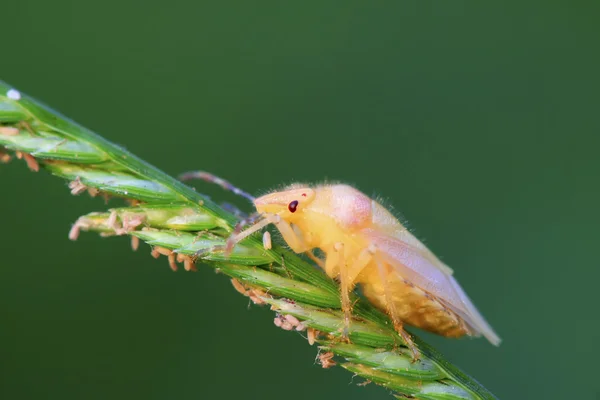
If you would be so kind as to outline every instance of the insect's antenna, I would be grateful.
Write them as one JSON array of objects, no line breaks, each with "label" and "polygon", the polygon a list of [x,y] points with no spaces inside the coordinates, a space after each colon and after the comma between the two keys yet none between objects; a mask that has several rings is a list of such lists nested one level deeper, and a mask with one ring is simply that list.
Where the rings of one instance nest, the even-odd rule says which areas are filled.
[{"label": "insect's antenna", "polygon": [[248,213],[246,213],[238,208],[234,205],[230,203],[226,202],[223,202],[219,204],[224,210],[232,214],[240,220],[244,218],[248,218],[249,217]]},{"label": "insect's antenna", "polygon": [[217,176],[207,172],[203,171],[190,171],[180,175],[179,178],[182,181],[187,181],[193,179],[200,179],[204,181],[218,185],[224,189],[242,197],[243,197],[253,203],[255,199],[253,196],[236,187],[229,182]]},{"label": "insect's antenna", "polygon": [[[266,226],[273,223],[278,223],[280,219],[279,215],[267,214],[266,216],[262,214],[255,214],[249,218],[238,223],[234,229],[234,231],[229,237],[225,246],[225,255],[230,254],[236,244],[252,234],[262,229]],[[249,228],[242,231],[242,229],[250,224],[254,224]]]}]

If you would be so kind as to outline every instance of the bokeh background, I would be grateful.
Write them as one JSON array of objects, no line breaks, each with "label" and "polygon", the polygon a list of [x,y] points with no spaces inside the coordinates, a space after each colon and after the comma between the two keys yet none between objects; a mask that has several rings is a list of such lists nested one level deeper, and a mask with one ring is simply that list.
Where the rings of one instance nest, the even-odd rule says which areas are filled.
[{"label": "bokeh background", "polygon": [[[257,194],[283,183],[331,179],[349,182],[369,194],[380,195],[401,212],[420,237],[453,268],[465,288],[505,341],[498,349],[481,340],[452,340],[425,335],[443,354],[503,399],[592,399],[600,397],[598,285],[600,281],[598,257],[600,187],[599,4],[591,2],[523,1],[510,4],[406,1],[233,2],[107,0],[102,2],[23,0],[2,3],[0,78],[174,175],[189,169],[208,169]],[[299,335],[274,328],[269,310],[248,306],[247,299],[234,293],[227,279],[204,267],[197,273],[171,273],[164,259],[154,261],[146,247],[133,254],[126,238],[104,239],[85,233],[75,244],[66,238],[70,225],[79,215],[106,207],[101,200],[70,196],[65,183],[44,173],[32,174],[20,162],[0,167],[2,226],[0,282],[0,399],[133,399],[259,398],[264,399],[389,399],[385,390],[374,386],[356,387],[350,375],[341,369],[323,370],[313,362],[316,352]],[[218,200],[242,203],[229,194],[204,184],[197,187]]]}]

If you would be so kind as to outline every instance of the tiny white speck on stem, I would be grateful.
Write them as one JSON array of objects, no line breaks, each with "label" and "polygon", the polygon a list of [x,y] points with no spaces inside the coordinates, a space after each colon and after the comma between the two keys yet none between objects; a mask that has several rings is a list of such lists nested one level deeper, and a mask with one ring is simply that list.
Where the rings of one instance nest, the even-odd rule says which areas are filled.
[{"label": "tiny white speck on stem", "polygon": [[17,101],[21,99],[21,95],[19,91],[15,89],[11,89],[7,91],[7,97],[12,100],[16,100]]}]

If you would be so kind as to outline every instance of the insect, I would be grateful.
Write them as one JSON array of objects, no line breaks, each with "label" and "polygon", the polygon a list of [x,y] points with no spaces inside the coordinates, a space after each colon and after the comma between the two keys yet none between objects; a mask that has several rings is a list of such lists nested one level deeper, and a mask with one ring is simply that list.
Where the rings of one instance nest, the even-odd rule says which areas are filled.
[{"label": "insect", "polygon": [[[415,359],[419,357],[419,353],[411,338],[404,329],[404,323],[447,337],[476,336],[482,335],[495,345],[499,345],[500,339],[476,308],[453,276],[453,270],[440,261],[427,247],[414,236],[382,205],[351,186],[343,184],[331,184],[313,185],[295,184],[255,199],[224,180],[203,172],[185,174],[187,178],[196,177],[219,184],[226,189],[239,193],[252,200],[258,214],[248,220],[246,230],[241,230],[241,223],[227,241],[226,251],[230,251],[235,244],[270,224],[274,224],[287,244],[294,252],[307,254],[331,277],[339,280],[342,308],[344,315],[344,336],[347,337],[351,321],[352,306],[349,295],[356,285],[361,285],[365,297],[390,316],[396,330],[412,351]],[[312,252],[319,248],[325,259],[318,257]]]}]

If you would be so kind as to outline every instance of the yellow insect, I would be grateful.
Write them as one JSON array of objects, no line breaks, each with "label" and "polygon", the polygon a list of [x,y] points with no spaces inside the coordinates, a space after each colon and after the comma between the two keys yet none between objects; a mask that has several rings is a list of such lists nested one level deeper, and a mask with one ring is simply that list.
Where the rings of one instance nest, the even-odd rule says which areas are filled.
[{"label": "yellow insect", "polygon": [[[297,253],[305,253],[319,264],[330,277],[339,279],[341,287],[341,301],[344,314],[344,335],[347,335],[351,320],[351,305],[349,293],[359,283],[364,294],[370,301],[389,315],[397,332],[402,336],[417,359],[419,354],[409,335],[402,329],[405,323],[446,337],[459,337],[465,335],[478,336],[482,335],[495,345],[499,345],[500,338],[477,310],[453,276],[453,271],[441,261],[422,243],[407,230],[390,212],[377,202],[349,185],[341,184],[306,185],[296,184],[258,198],[254,198],[217,177],[203,172],[185,174],[184,178],[196,177],[216,183],[253,201],[258,214],[258,221],[243,231],[234,233],[228,240],[227,251],[240,241],[270,224],[274,224],[292,250]],[[311,252],[318,247],[325,256],[325,260],[321,260]]]}]

